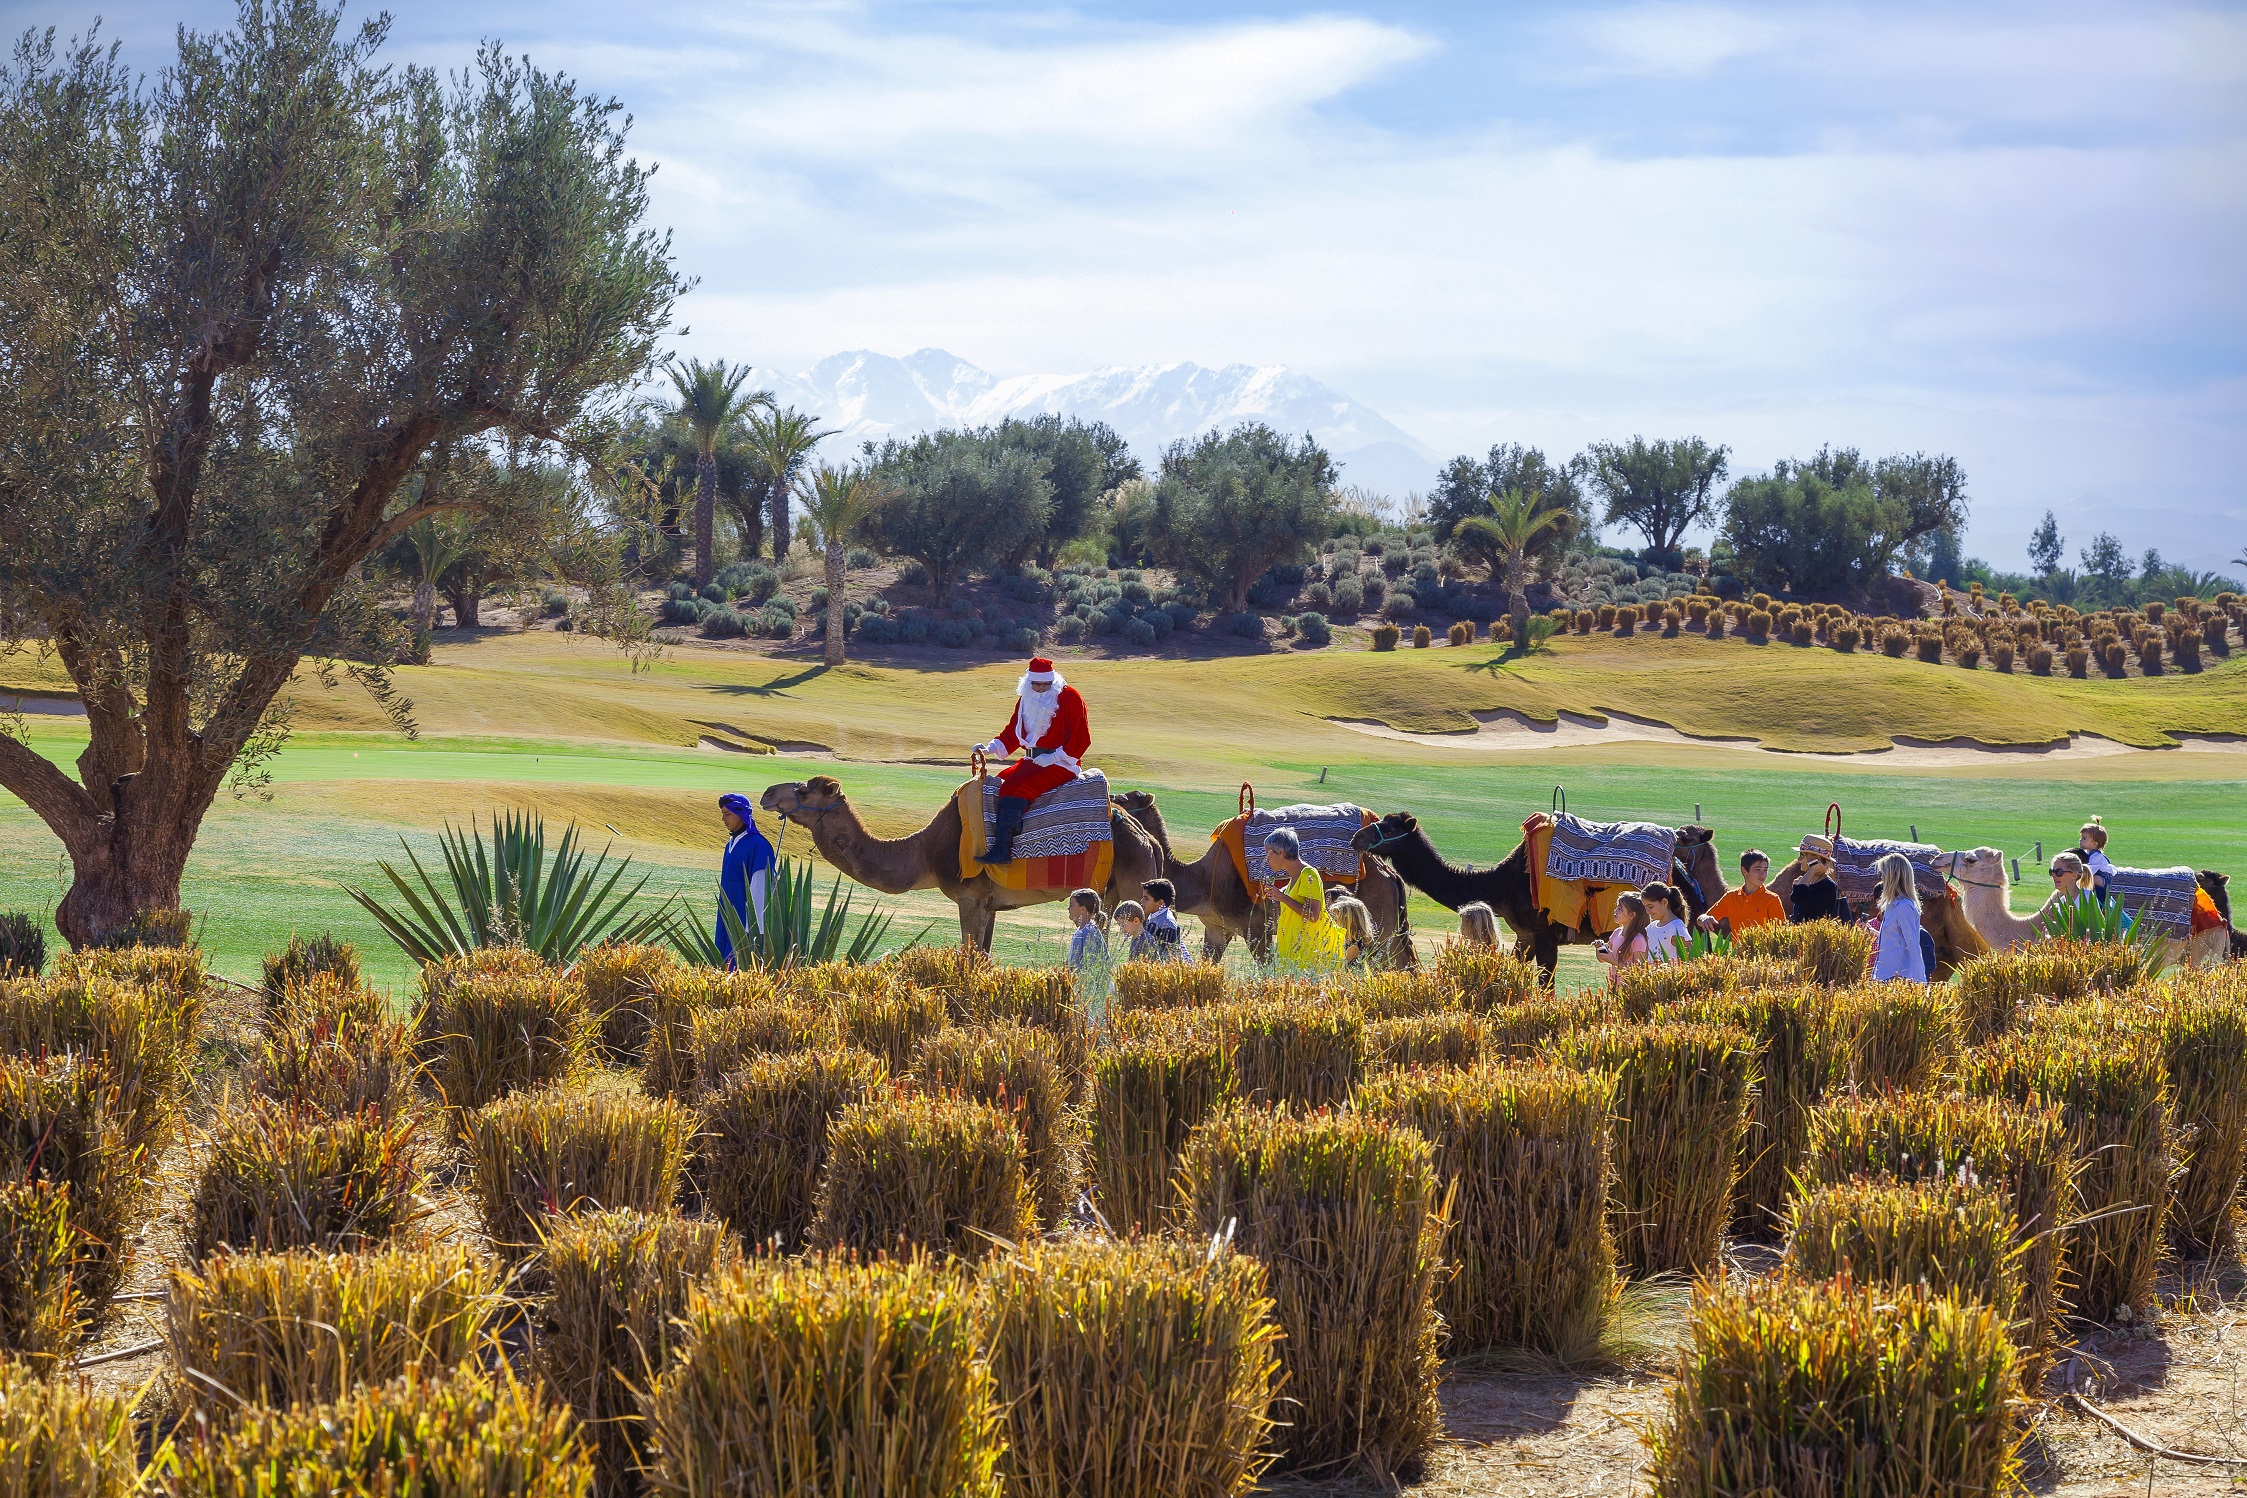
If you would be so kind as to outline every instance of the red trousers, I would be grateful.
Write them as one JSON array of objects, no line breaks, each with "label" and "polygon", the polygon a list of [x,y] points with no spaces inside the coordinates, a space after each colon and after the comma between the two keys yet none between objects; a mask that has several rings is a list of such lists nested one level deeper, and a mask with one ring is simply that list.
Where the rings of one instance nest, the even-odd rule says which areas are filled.
[{"label": "red trousers", "polygon": [[1074,772],[1061,765],[1040,765],[1025,759],[1008,764],[1000,773],[1000,797],[1030,801],[1076,778]]}]

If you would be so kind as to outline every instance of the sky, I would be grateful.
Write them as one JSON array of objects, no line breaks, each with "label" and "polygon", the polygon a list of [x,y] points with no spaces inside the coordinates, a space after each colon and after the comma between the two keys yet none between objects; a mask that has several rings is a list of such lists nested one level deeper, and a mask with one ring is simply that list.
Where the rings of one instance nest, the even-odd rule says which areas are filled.
[{"label": "sky", "polygon": [[[1183,5],[423,3],[396,4],[390,58],[458,68],[487,36],[622,100],[635,117],[634,150],[657,165],[652,208],[698,287],[681,303],[680,351],[793,372],[837,350],[944,348],[1001,376],[1157,362],[1288,364],[1368,403],[1444,455],[1518,440],[1561,457],[1594,440],[1695,435],[1730,446],[1735,476],[1826,445],[1956,454],[1970,477],[1970,551],[2020,570],[2029,529],[2050,508],[2075,553],[2100,529],[2189,565],[2246,573],[2247,421],[2247,4],[1625,4]],[[137,63],[161,66],[176,23],[224,25],[230,4],[0,3],[9,26],[79,30],[98,13]]]}]

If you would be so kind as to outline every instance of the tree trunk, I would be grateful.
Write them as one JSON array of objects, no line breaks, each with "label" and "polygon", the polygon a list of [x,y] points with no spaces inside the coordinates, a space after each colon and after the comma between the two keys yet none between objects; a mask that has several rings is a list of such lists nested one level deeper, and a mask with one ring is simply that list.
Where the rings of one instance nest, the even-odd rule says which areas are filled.
[{"label": "tree trunk", "polygon": [[697,459],[697,495],[694,514],[694,535],[695,557],[692,580],[698,590],[712,581],[714,571],[717,470],[714,453],[704,450]]},{"label": "tree trunk", "polygon": [[102,941],[143,911],[179,908],[181,879],[199,818],[165,819],[163,824],[134,838],[112,822],[109,837],[72,856],[73,882],[54,915],[58,931],[77,950]]},{"label": "tree trunk", "polygon": [[775,562],[785,561],[791,541],[790,484],[783,478],[771,485],[772,533]]},{"label": "tree trunk", "polygon": [[827,594],[824,659],[827,666],[841,666],[846,660],[847,606],[844,594],[846,552],[840,539],[830,534],[825,545],[825,567]]},{"label": "tree trunk", "polygon": [[463,573],[459,581],[446,587],[445,592],[454,612],[456,628],[474,628],[479,626],[482,582],[480,573]]},{"label": "tree trunk", "polygon": [[744,561],[753,561],[761,557],[764,547],[765,531],[764,501],[762,495],[754,495],[753,502],[741,504],[738,511],[741,519],[741,539]]},{"label": "tree trunk", "polygon": [[433,629],[436,606],[436,589],[434,583],[425,581],[416,586],[412,597],[411,616],[414,628],[421,633],[427,633]]}]

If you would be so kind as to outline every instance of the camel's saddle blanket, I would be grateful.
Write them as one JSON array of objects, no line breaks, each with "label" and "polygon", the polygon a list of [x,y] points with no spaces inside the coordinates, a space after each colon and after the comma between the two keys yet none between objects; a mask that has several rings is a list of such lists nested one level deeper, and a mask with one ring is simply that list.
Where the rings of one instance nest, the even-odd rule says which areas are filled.
[{"label": "camel's saddle blanket", "polygon": [[1645,822],[1591,822],[1562,811],[1551,815],[1552,834],[1542,867],[1544,874],[1556,880],[1629,886],[1634,889],[1670,878],[1675,860],[1676,829]]},{"label": "camel's saddle blanket", "polygon": [[[1616,903],[1621,895],[1651,881],[1635,877],[1617,882],[1557,877],[1548,872],[1556,833],[1557,814],[1539,812],[1523,822],[1527,865],[1531,880],[1533,904],[1551,921],[1573,931],[1586,930],[1602,935],[1614,929]],[[1669,867],[1664,864],[1662,873],[1651,878],[1668,878]],[[1674,851],[1674,833],[1661,829],[1672,838]]]},{"label": "camel's saddle blanket", "polygon": [[1347,802],[1331,805],[1298,804],[1268,810],[1260,808],[1222,823],[1212,834],[1212,840],[1225,844],[1246,884],[1259,886],[1274,877],[1264,854],[1265,838],[1283,827],[1297,834],[1300,856],[1328,882],[1353,885],[1362,877],[1363,855],[1351,846],[1360,829],[1375,820],[1372,813]]},{"label": "camel's saddle blanket", "polygon": [[1114,850],[1108,784],[1102,771],[1087,769],[1075,779],[1033,800],[1013,841],[1013,860],[1002,866],[982,865],[976,858],[989,847],[995,824],[999,785],[996,775],[967,781],[957,793],[962,825],[961,866],[963,879],[986,873],[1003,888],[1015,890],[1104,889],[1112,866]]},{"label": "camel's saddle blanket", "polygon": [[1890,853],[1904,853],[1914,870],[1916,891],[1922,901],[1944,897],[1948,886],[1935,861],[1948,857],[1932,845],[1892,841],[1862,841],[1838,837],[1834,838],[1834,876],[1842,897],[1848,900],[1853,910],[1877,910],[1879,878],[1876,864]]},{"label": "camel's saddle blanket", "polygon": [[2161,936],[2184,940],[2195,933],[2194,915],[2196,899],[2201,893],[2195,871],[2187,866],[2154,870],[2116,867],[2110,878],[2109,893],[2134,921],[2148,921]]}]

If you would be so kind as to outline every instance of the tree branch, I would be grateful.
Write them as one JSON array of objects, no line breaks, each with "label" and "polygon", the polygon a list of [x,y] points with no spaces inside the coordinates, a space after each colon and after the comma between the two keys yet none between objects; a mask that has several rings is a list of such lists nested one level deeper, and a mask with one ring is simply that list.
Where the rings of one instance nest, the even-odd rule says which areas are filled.
[{"label": "tree branch", "polygon": [[101,810],[90,795],[55,764],[20,741],[0,735],[0,784],[27,804],[74,854],[96,842]]}]

